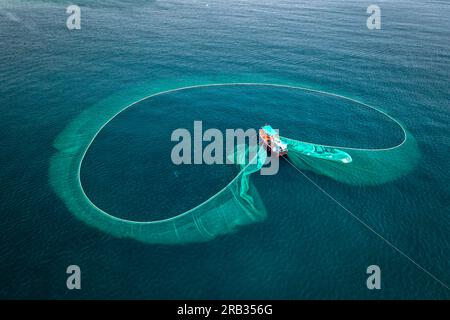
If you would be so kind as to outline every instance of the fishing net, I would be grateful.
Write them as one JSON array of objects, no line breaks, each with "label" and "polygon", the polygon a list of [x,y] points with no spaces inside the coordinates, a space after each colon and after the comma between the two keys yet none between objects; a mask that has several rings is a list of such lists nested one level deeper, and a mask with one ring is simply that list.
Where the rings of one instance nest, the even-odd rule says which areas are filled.
[{"label": "fishing net", "polygon": [[[293,88],[313,92],[328,93],[291,85],[278,85],[265,82],[200,84],[193,82],[191,78],[188,83],[179,83],[175,86],[157,85],[143,87],[107,98],[79,115],[58,137],[54,143],[56,151],[50,162],[50,183],[57,194],[76,217],[90,225],[117,237],[127,237],[148,243],[167,244],[175,244],[206,241],[221,235],[235,231],[241,226],[264,220],[267,215],[263,202],[250,177],[262,168],[266,159],[266,150],[262,148],[255,153],[248,148],[237,148],[240,153],[233,156],[248,158],[249,153],[256,154],[255,158],[243,162],[240,166],[240,171],[229,184],[216,194],[196,207],[171,218],[156,221],[140,222],[118,218],[100,209],[88,198],[83,189],[80,178],[80,171],[83,160],[87,151],[99,132],[119,113],[143,100],[154,96],[191,88],[213,86],[237,86],[252,85]],[[292,138],[283,138],[289,145],[289,159],[296,167],[323,175],[344,183],[355,185],[375,185],[394,180],[410,171],[418,161],[419,154],[414,138],[397,122],[405,134],[404,139],[399,145],[384,149],[362,149],[338,147],[351,155],[353,162],[344,164],[308,157],[302,151],[304,143]],[[142,92],[147,92],[147,96],[142,98]]]},{"label": "fishing net", "polygon": [[348,148],[344,147],[338,147],[338,149],[343,150],[351,156],[353,162],[345,164],[306,156],[301,150],[303,142],[287,138],[282,138],[288,143],[289,149],[289,153],[288,158],[297,168],[314,172],[314,173],[326,176],[343,183],[362,186],[365,185],[377,185],[386,183],[395,180],[409,172],[417,163],[419,158],[417,145],[415,140],[409,132],[405,131],[405,139],[401,145],[393,148],[376,150]]}]

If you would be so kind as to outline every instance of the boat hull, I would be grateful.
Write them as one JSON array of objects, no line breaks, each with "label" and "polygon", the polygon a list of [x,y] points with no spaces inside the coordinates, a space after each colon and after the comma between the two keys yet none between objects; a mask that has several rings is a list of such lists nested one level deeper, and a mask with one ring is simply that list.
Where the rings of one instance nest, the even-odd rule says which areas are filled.
[{"label": "boat hull", "polygon": [[272,149],[272,148],[269,142],[270,140],[270,138],[265,134],[263,130],[260,130],[259,135],[261,143],[266,147],[266,150],[270,150],[274,155],[278,156],[278,157],[287,155],[288,151],[287,149],[285,150],[280,151]]}]

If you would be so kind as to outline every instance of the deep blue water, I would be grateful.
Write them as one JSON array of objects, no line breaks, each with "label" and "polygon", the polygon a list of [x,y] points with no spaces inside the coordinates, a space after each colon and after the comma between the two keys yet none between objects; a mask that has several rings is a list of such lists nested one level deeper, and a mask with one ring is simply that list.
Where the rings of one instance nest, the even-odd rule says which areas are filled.
[{"label": "deep blue water", "polygon": [[[381,1],[382,30],[369,31],[366,26],[366,7],[372,3],[364,1],[220,1],[77,1],[82,9],[82,30],[66,30],[66,1],[6,1],[0,3],[0,69],[1,143],[0,298],[319,298],[450,298],[449,291],[387,245],[320,192],[285,162],[275,177],[255,175],[255,184],[263,193],[268,216],[265,221],[242,228],[238,232],[204,243],[174,246],[144,244],[134,240],[116,238],[78,221],[51,189],[48,174],[55,138],[76,116],[100,100],[146,83],[187,82],[192,78],[249,79],[262,76],[346,95],[380,107],[405,124],[418,143],[422,157],[418,166],[407,175],[391,183],[369,187],[354,187],[308,172],[309,176],[358,216],[446,284],[450,284],[450,261],[449,114],[450,39],[448,14],[450,6],[446,1]],[[236,173],[236,168],[228,166],[174,166],[169,160],[171,131],[179,127],[191,128],[193,120],[203,120],[206,128],[254,128],[268,120],[288,136],[319,143],[363,147],[387,147],[402,140],[398,128],[377,113],[352,107],[348,103],[284,89],[244,88],[196,88],[150,99],[123,112],[102,130],[87,154],[80,175],[88,196],[101,208],[120,217],[147,220],[171,216],[202,202],[228,183]],[[67,265],[78,264],[82,271],[82,291],[68,291],[65,286]],[[369,291],[366,287],[366,268],[375,263],[382,269],[382,291]]]}]

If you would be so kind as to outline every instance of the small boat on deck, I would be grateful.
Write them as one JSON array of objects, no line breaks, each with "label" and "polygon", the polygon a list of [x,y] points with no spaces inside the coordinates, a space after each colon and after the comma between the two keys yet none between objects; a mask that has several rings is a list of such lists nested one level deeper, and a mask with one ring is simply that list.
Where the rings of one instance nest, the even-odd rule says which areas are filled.
[{"label": "small boat on deck", "polygon": [[265,125],[259,129],[259,135],[261,140],[275,155],[282,156],[286,155],[288,151],[287,144],[281,141],[278,132],[269,125]]},{"label": "small boat on deck", "polygon": [[351,156],[347,153],[339,149],[320,145],[303,142],[300,142],[296,144],[295,150],[307,156],[325,160],[346,164],[352,162]]}]

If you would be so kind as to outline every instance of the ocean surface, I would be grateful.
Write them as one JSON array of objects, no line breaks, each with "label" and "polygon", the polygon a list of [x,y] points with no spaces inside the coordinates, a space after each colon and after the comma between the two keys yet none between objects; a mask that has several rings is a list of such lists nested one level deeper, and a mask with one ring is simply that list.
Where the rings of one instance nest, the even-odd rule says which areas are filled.
[{"label": "ocean surface", "polygon": [[[68,30],[66,25],[68,1],[0,1],[0,191],[0,298],[117,299],[450,299],[450,160],[450,85],[450,3],[446,1],[381,1],[381,30],[368,30],[366,25],[368,1],[218,0],[142,1],[75,1],[81,8],[81,30]],[[277,84],[292,83],[353,98],[383,110],[405,125],[417,142],[421,160],[410,172],[394,181],[374,186],[351,186],[312,172],[304,172],[318,185],[421,267],[398,252],[329,198],[290,165],[282,160],[277,176],[253,176],[267,211],[267,219],[206,242],[180,245],[148,244],[129,238],[119,238],[84,223],[73,214],[51,186],[49,172],[57,138],[66,127],[84,111],[112,96],[146,95],[146,88],[182,84],[252,82],[258,79]],[[172,217],[206,200],[228,184],[239,171],[234,165],[174,165],[170,160],[172,130],[179,128],[193,129],[193,121],[202,119],[204,128],[257,128],[268,121],[285,136],[310,142],[358,148],[386,148],[402,142],[402,129],[378,113],[340,99],[297,90],[254,85],[192,88],[146,99],[121,113],[101,130],[86,154],[79,176],[87,196],[100,208],[117,217],[139,221],[148,221]],[[66,289],[66,267],[73,264],[81,266],[82,290]],[[367,290],[368,265],[380,265],[382,290]]]}]

